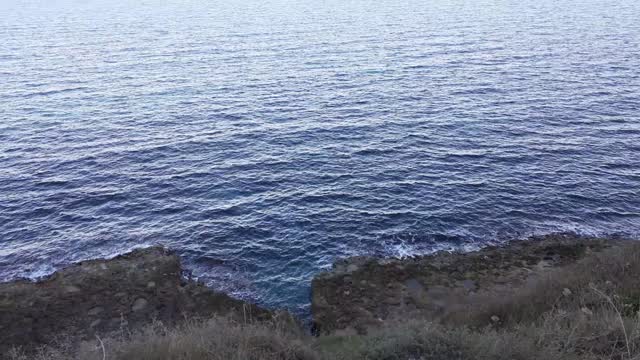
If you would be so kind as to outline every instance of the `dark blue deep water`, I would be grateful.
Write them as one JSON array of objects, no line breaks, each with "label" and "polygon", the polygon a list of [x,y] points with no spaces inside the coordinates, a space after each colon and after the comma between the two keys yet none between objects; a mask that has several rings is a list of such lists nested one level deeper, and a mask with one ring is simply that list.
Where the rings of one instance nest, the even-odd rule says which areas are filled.
[{"label": "dark blue deep water", "polygon": [[561,231],[598,235],[624,234],[636,238],[640,233],[640,2],[633,0],[121,0],[0,0],[0,279],[41,276],[73,261],[116,254],[138,246],[160,243],[178,250],[190,270],[217,288],[269,305],[303,311],[309,299],[309,279],[337,258],[359,254],[399,256],[449,248],[471,249],[485,243]]}]

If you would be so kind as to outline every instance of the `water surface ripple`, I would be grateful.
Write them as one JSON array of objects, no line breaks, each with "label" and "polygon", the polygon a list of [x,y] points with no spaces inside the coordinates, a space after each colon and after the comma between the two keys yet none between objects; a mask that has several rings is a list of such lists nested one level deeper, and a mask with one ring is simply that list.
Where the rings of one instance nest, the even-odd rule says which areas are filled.
[{"label": "water surface ripple", "polygon": [[116,254],[136,246],[161,243],[178,250],[193,273],[221,289],[273,306],[305,311],[310,277],[338,257],[358,254],[405,255],[452,247],[472,248],[488,241],[561,231],[604,235],[618,233],[639,237],[640,222],[640,3],[634,0],[430,0],[268,0],[264,1],[2,0],[0,6],[0,279],[42,275],[75,260]]}]

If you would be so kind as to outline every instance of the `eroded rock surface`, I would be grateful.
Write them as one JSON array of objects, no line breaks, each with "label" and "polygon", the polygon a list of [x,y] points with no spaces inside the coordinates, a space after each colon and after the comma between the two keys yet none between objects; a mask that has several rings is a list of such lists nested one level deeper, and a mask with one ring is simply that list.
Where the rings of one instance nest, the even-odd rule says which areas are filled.
[{"label": "eroded rock surface", "polygon": [[507,292],[550,269],[576,262],[591,251],[597,251],[616,245],[617,241],[585,238],[564,234],[511,242],[504,246],[485,248],[476,252],[464,253],[440,252],[432,255],[406,259],[383,259],[363,257],[350,258],[335,263],[331,271],[319,275],[312,281],[312,314],[317,329],[320,333],[347,332],[365,333],[371,327],[378,326],[389,320],[424,318],[436,321],[444,320],[451,314],[473,304],[484,294],[491,293],[498,296],[502,292]]},{"label": "eroded rock surface", "polygon": [[115,331],[134,329],[157,319],[169,325],[189,316],[210,316],[214,314],[230,314],[244,320],[258,320],[270,318],[272,314],[256,306],[214,291],[193,281],[186,281],[181,276],[181,268],[178,256],[160,247],[139,250],[108,260],[91,260],[68,267],[39,282],[17,281],[0,284],[0,354],[5,353],[10,347],[19,346],[29,349],[37,346],[54,342],[59,336],[83,338],[92,338],[97,334],[104,335]]}]

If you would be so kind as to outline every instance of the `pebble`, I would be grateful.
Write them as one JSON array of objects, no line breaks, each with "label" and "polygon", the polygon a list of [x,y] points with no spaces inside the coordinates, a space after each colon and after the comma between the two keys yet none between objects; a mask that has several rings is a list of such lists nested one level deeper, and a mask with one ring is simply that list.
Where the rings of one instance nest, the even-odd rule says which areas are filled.
[{"label": "pebble", "polygon": [[95,307],[91,309],[86,313],[90,316],[95,316],[103,312],[105,310],[101,307]]},{"label": "pebble", "polygon": [[148,302],[146,299],[142,298],[137,298],[132,306],[132,311],[138,311],[142,310],[147,307],[148,303]]},{"label": "pebble", "polygon": [[102,323],[102,320],[101,319],[97,319],[93,321],[90,325],[91,328],[95,328],[96,327]]},{"label": "pebble", "polygon": [[76,286],[72,285],[70,285],[65,287],[65,292],[70,293],[76,293],[81,291],[81,289]]}]

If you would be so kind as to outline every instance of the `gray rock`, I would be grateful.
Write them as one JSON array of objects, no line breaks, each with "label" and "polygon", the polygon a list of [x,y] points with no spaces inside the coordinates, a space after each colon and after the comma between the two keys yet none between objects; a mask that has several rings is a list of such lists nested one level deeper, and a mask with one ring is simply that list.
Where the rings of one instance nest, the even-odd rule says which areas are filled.
[{"label": "gray rock", "polygon": [[148,304],[148,302],[146,299],[142,298],[137,298],[131,308],[134,312],[140,311],[146,308]]},{"label": "gray rock", "polygon": [[70,293],[77,293],[81,291],[81,289],[76,286],[72,285],[70,285],[65,287],[65,292]]},{"label": "gray rock", "polygon": [[89,310],[87,313],[90,316],[95,316],[103,312],[104,310],[102,307],[98,306],[99,307],[95,307]]},{"label": "gray rock", "polygon": [[90,324],[90,328],[94,328],[98,326],[102,323],[102,320],[101,319],[97,319],[95,320]]}]

